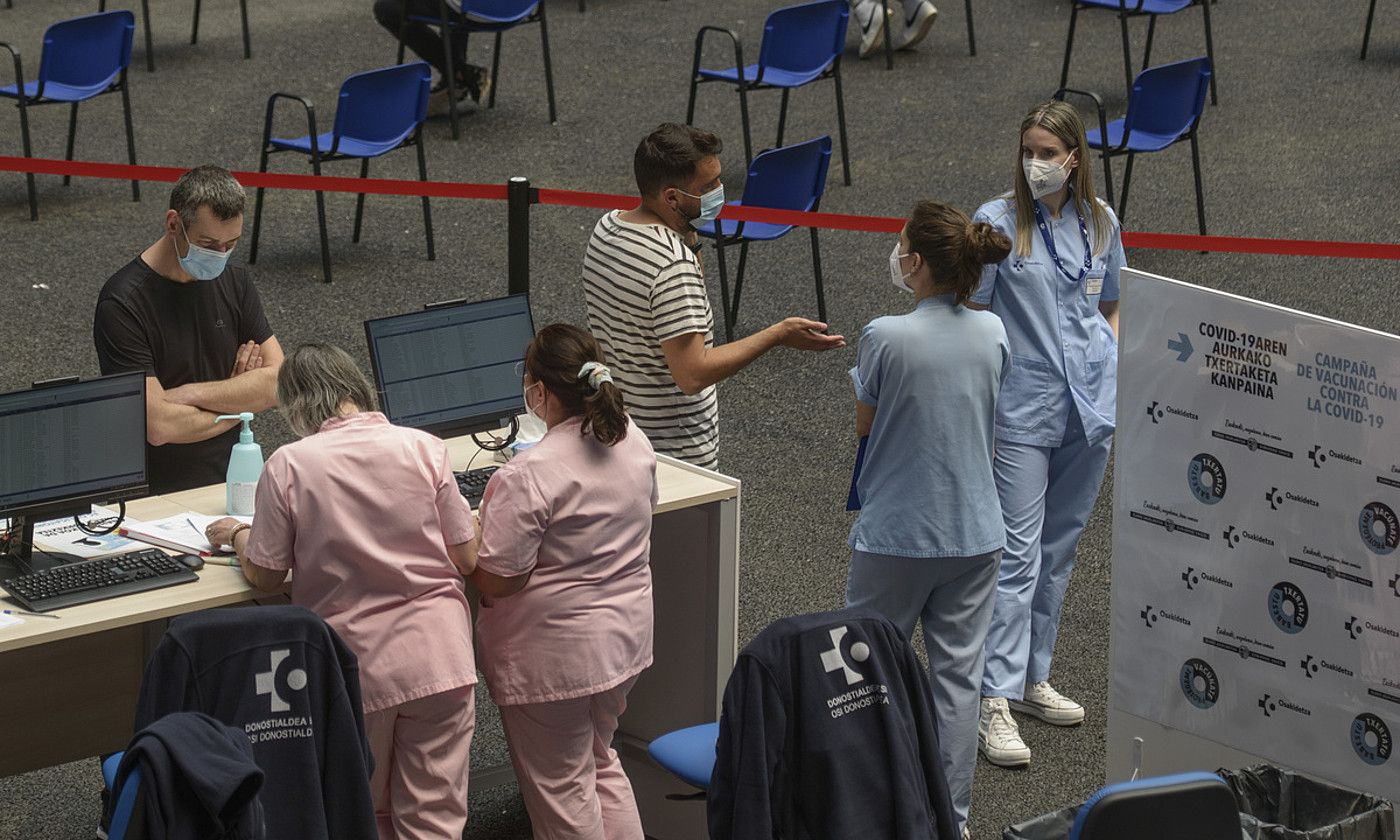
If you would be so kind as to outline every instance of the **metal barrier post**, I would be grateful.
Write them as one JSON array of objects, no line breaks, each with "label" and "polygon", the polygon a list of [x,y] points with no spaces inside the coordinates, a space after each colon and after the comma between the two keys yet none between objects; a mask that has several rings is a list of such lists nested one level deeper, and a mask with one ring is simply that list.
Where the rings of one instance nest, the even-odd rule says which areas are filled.
[{"label": "metal barrier post", "polygon": [[530,205],[538,200],[538,192],[531,189],[528,178],[518,176],[509,178],[507,186],[508,236],[508,294],[525,293],[529,291]]}]

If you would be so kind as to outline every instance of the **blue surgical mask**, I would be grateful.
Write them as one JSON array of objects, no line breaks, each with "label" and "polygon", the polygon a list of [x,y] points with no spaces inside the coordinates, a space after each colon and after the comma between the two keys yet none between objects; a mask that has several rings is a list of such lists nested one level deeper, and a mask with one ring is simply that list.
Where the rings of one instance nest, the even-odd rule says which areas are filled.
[{"label": "blue surgical mask", "polygon": [[211,281],[217,279],[223,272],[232,251],[215,251],[195,245],[190,241],[181,220],[181,229],[187,243],[187,254],[181,257],[176,248],[177,259],[182,269],[191,276],[200,281]]},{"label": "blue surgical mask", "polygon": [[725,204],[725,193],[723,183],[700,196],[695,196],[682,190],[677,190],[686,196],[699,199],[700,203],[700,213],[697,217],[690,219],[690,223],[697,228],[716,220]]}]

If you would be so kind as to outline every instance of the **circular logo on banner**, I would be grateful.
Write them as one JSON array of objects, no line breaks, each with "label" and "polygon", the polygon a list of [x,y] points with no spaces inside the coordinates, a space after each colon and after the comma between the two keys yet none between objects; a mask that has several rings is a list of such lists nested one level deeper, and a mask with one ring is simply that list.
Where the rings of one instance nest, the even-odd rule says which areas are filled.
[{"label": "circular logo on banner", "polygon": [[1368,548],[1377,555],[1387,555],[1394,551],[1400,542],[1400,520],[1390,507],[1380,501],[1374,501],[1367,504],[1362,510],[1358,522],[1361,538]]},{"label": "circular logo on banner", "polygon": [[1226,494],[1226,474],[1219,460],[1207,453],[1201,453],[1192,458],[1188,470],[1188,482],[1191,490],[1196,499],[1205,504],[1212,505],[1220,501]]},{"label": "circular logo on banner", "polygon": [[1186,661],[1181,668],[1179,679],[1182,691],[1190,703],[1200,709],[1210,709],[1219,698],[1219,680],[1213,668],[1202,659],[1193,658]]},{"label": "circular logo on banner", "polygon": [[1300,632],[1307,626],[1309,609],[1307,601],[1301,590],[1294,584],[1286,581],[1277,583],[1271,588],[1268,598],[1268,608],[1270,617],[1278,628],[1288,634],[1295,634]]},{"label": "circular logo on banner", "polygon": [[1352,745],[1359,758],[1369,765],[1378,766],[1385,763],[1391,755],[1393,743],[1391,734],[1387,725],[1382,719],[1372,713],[1362,713],[1353,720],[1350,729],[1350,737]]}]

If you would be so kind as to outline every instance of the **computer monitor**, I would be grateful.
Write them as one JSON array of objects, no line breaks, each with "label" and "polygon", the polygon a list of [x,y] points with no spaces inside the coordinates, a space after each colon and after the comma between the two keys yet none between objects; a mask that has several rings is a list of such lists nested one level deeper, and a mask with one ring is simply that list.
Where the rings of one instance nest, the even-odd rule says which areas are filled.
[{"label": "computer monitor", "polygon": [[527,294],[519,294],[492,300],[435,305],[423,311],[365,321],[370,358],[384,413],[395,424],[421,429],[443,437],[500,429],[524,409],[521,378],[516,369],[534,335]]},{"label": "computer monitor", "polygon": [[88,513],[91,505],[147,495],[145,373],[139,371],[83,381],[71,379],[0,395],[0,519],[10,519],[9,544],[3,555],[22,569],[30,562],[33,524],[36,520]]}]

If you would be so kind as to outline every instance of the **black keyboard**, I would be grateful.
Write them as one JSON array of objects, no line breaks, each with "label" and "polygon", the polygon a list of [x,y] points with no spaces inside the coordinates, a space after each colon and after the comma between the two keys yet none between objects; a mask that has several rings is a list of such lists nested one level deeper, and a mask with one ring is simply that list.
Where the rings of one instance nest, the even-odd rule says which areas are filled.
[{"label": "black keyboard", "polygon": [[185,565],[155,548],[118,555],[68,563],[0,582],[0,586],[29,610],[43,612],[199,580],[197,575]]},{"label": "black keyboard", "polygon": [[492,466],[470,470],[466,472],[456,472],[455,476],[461,493],[473,508],[478,507],[487,484],[491,476],[497,471],[498,467]]}]

